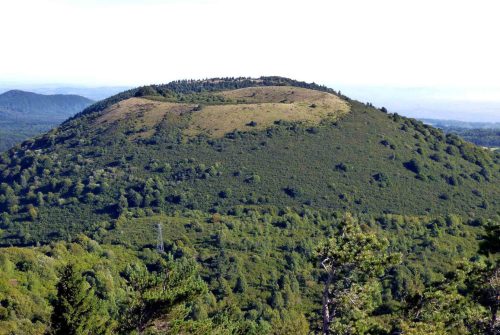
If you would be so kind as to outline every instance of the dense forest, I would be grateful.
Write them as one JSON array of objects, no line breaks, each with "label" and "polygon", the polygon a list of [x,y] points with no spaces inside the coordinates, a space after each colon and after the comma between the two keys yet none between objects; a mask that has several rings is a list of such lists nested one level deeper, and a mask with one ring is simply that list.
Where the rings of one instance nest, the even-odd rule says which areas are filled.
[{"label": "dense forest", "polygon": [[465,140],[480,146],[495,148],[500,148],[500,129],[473,129],[451,128],[443,129],[447,132],[457,134]]},{"label": "dense forest", "polygon": [[5,151],[22,142],[25,140],[37,135],[42,134],[58,124],[54,122],[48,122],[40,120],[35,123],[31,121],[6,121],[2,120],[0,123],[0,152]]},{"label": "dense forest", "polygon": [[498,254],[500,243],[500,155],[428,125],[352,100],[326,87],[278,77],[230,78],[175,82],[132,89],[95,104],[44,135],[23,142],[0,156],[0,244],[0,334],[445,334],[497,334],[500,285]]}]

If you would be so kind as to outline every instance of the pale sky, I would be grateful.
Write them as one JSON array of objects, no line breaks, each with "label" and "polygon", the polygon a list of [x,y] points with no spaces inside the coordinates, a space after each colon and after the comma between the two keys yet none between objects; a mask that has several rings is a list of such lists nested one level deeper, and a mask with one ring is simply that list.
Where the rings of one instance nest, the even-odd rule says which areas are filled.
[{"label": "pale sky", "polygon": [[124,0],[0,0],[0,30],[1,34],[0,65],[0,80],[13,82],[64,83],[95,85],[137,85],[166,82],[178,79],[223,76],[245,76],[278,75],[335,86],[349,85],[398,87],[467,88],[467,99],[482,99],[500,101],[500,18],[500,1],[496,0],[377,0],[301,0],[244,0]]}]

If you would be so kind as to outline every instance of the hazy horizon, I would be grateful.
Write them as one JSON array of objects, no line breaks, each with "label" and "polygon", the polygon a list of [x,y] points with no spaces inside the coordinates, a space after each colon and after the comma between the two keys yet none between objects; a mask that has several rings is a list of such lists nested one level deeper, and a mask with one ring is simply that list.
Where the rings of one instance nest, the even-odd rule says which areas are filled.
[{"label": "hazy horizon", "polygon": [[438,2],[429,0],[409,3],[395,0],[368,1],[304,0],[145,0],[17,0],[0,3],[0,30],[5,32],[2,43],[9,47],[0,54],[0,79],[12,85],[62,87],[129,87],[170,82],[177,79],[277,75],[303,81],[320,83],[345,93],[355,99],[369,102],[412,117],[452,118],[461,120],[500,121],[500,46],[495,42],[500,26],[497,14],[500,10],[500,3],[492,0],[462,1],[443,0]]},{"label": "hazy horizon", "polygon": [[[496,90],[484,90],[461,88],[403,87],[349,85],[321,83],[321,84],[341,92],[351,98],[359,101],[372,103],[376,107],[385,107],[391,112],[415,118],[424,118],[473,122],[500,122],[500,94],[495,95]],[[17,89],[42,94],[75,94],[84,96],[93,100],[100,100],[135,86],[119,85],[81,85],[77,83],[13,83],[0,82],[0,94],[12,89]],[[142,83],[137,86],[161,83]],[[495,100],[496,95],[499,99]]]}]

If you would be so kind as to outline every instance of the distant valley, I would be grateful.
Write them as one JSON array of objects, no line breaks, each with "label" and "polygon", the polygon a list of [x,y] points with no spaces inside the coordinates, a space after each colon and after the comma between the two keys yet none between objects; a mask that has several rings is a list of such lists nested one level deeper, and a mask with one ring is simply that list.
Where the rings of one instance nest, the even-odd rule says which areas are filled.
[{"label": "distant valley", "polygon": [[420,119],[420,121],[438,128],[442,129],[444,132],[449,133],[457,134],[465,140],[480,146],[493,148],[496,149],[500,148],[500,122],[471,122],[452,120],[428,119]]}]

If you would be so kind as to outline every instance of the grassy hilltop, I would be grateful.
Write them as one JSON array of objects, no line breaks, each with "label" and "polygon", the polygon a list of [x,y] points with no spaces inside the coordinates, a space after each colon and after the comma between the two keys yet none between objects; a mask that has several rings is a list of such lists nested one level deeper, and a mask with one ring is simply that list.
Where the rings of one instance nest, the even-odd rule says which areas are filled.
[{"label": "grassy hilltop", "polygon": [[[81,115],[46,134],[11,150],[1,158],[3,172],[0,181],[10,185],[3,193],[16,198],[15,205],[3,200],[3,209],[10,213],[13,228],[32,226],[28,222],[36,222],[36,231],[30,233],[36,241],[46,240],[49,233],[68,231],[85,231],[98,221],[115,219],[120,213],[119,200],[126,197],[127,207],[169,211],[186,208],[226,214],[236,206],[253,205],[350,211],[360,213],[434,215],[452,213],[469,217],[494,215],[498,210],[499,188],[498,156],[410,119],[384,113],[374,108],[324,90],[296,87],[278,77],[268,82],[250,81],[245,89],[223,90],[226,81],[214,82],[220,86],[203,91],[204,82],[187,82],[186,86],[192,85],[191,91],[160,86],[140,88],[120,98],[112,98],[91,107]],[[30,216],[28,207],[36,209],[36,217]],[[235,87],[242,81],[233,80]],[[76,223],[68,227],[67,221]]]},{"label": "grassy hilltop", "polygon": [[[426,321],[436,331],[465,334],[473,314],[461,317],[460,322],[450,319],[455,312],[423,320],[413,314],[416,308],[425,309],[424,299],[449,284],[459,261],[487,262],[478,252],[485,235],[498,220],[500,209],[500,155],[418,122],[350,99],[326,87],[278,77],[224,78],[196,81],[181,81],[133,89],[96,103],[51,131],[17,146],[0,156],[0,204],[1,244],[12,247],[1,250],[2,267],[9,267],[1,295],[18,294],[32,307],[28,312],[7,304],[9,328],[18,317],[28,329],[45,329],[51,309],[46,300],[54,299],[56,268],[70,260],[93,270],[92,280],[87,280],[99,295],[110,319],[115,320],[129,302],[125,292],[131,279],[124,258],[160,274],[163,262],[155,252],[157,223],[162,223],[168,262],[196,260],[203,288],[197,297],[187,301],[178,320],[204,322],[182,325],[184,332],[215,333],[305,333],[307,329],[318,330],[324,274],[318,264],[316,248],[328,238],[338,236],[347,213],[352,213],[356,224],[388,242],[389,251],[403,254],[402,263],[394,266],[373,288],[370,310],[352,318],[360,334],[389,334],[400,329],[420,329]],[[454,298],[477,312],[474,317],[483,318],[487,313],[465,282],[454,281]],[[47,257],[51,273],[42,291],[37,285],[10,288],[9,279],[40,281],[36,260]],[[158,317],[147,325],[159,331],[172,324]],[[100,263],[115,259],[105,250],[116,252],[116,261],[107,272]],[[73,258],[74,249],[82,255],[81,261]],[[24,246],[37,246],[28,253]]]}]

